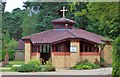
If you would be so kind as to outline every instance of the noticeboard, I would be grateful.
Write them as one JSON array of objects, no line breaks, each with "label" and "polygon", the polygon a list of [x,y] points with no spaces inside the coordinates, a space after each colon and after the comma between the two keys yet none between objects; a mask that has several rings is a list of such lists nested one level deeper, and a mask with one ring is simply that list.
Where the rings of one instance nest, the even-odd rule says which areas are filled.
[{"label": "noticeboard", "polygon": [[71,46],[70,48],[70,52],[77,52],[77,47],[75,46]]}]

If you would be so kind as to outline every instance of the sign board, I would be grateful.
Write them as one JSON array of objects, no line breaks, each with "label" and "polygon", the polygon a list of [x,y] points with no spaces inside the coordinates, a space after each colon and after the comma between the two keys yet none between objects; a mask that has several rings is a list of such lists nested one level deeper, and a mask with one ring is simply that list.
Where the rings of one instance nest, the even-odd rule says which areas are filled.
[{"label": "sign board", "polygon": [[77,47],[75,46],[71,46],[70,48],[70,52],[77,52]]}]

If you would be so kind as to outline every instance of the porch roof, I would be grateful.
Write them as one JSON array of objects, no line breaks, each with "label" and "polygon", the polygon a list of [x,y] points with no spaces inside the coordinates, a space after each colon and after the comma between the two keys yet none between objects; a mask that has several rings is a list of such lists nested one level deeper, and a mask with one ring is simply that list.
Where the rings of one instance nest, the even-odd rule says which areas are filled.
[{"label": "porch roof", "polygon": [[27,39],[32,40],[30,41],[34,44],[35,43],[53,43],[61,40],[68,39],[76,38],[83,39],[96,43],[97,43],[99,44],[104,42],[102,40],[107,39],[104,37],[93,33],[80,29],[74,28],[70,29],[53,29],[49,30],[34,34],[23,37],[22,38],[23,40]]}]

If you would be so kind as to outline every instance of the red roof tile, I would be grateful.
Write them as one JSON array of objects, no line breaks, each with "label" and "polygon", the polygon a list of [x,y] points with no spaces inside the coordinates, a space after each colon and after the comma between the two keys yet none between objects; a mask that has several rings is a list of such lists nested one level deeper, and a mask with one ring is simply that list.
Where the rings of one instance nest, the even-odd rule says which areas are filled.
[{"label": "red roof tile", "polygon": [[18,48],[16,49],[20,50],[24,50],[25,45],[24,47],[24,41],[23,41],[20,39],[19,38],[18,44]]},{"label": "red roof tile", "polygon": [[99,43],[103,43],[102,40],[106,38],[102,36],[100,36],[98,35],[81,29],[71,28],[73,29],[54,29],[45,31],[38,33],[28,36],[21,38],[24,39],[29,39],[33,42],[31,43],[51,43],[66,39],[71,38],[76,38],[85,39],[92,42]]},{"label": "red roof tile", "polygon": [[70,23],[75,24],[75,21],[65,18],[59,18],[51,21],[53,22],[51,23]]}]

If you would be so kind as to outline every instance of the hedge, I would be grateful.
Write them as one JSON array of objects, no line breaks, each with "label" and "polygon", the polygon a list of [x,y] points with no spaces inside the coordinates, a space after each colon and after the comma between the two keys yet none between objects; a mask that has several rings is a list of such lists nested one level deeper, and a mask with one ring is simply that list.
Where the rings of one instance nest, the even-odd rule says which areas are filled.
[{"label": "hedge", "polygon": [[120,36],[118,36],[118,38],[114,41],[113,46],[113,51],[112,56],[113,54],[112,58],[113,56],[112,62],[113,60],[112,66],[112,70],[113,68],[112,73],[112,77],[120,77]]},{"label": "hedge", "polygon": [[[13,60],[14,58],[15,50],[8,50],[9,58],[9,60]],[[0,50],[0,61],[4,61],[4,59],[6,52],[5,50]]]}]

